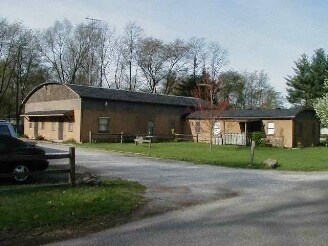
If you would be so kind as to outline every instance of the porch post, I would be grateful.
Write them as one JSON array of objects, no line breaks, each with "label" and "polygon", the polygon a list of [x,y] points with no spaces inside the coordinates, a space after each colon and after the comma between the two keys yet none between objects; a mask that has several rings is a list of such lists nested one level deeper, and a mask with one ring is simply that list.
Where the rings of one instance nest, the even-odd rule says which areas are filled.
[{"label": "porch post", "polygon": [[222,144],[225,145],[225,121],[223,121],[223,132],[222,139],[223,137],[222,141]]},{"label": "porch post", "polygon": [[245,122],[245,132],[244,130],[245,134],[245,140],[244,144],[246,147],[247,143],[247,122]]}]

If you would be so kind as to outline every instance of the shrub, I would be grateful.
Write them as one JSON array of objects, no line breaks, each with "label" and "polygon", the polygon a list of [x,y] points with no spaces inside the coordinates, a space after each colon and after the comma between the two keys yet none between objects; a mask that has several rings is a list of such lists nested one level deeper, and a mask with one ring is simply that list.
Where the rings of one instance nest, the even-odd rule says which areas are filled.
[{"label": "shrub", "polygon": [[265,138],[266,136],[264,132],[258,131],[257,132],[253,132],[251,138],[254,142],[255,141],[256,146],[265,146]]},{"label": "shrub", "polygon": [[44,140],[45,138],[45,137],[41,135],[37,135],[35,138],[35,140]]},{"label": "shrub", "polygon": [[74,138],[70,138],[70,139],[63,141],[63,143],[72,144],[76,144],[76,140]]}]

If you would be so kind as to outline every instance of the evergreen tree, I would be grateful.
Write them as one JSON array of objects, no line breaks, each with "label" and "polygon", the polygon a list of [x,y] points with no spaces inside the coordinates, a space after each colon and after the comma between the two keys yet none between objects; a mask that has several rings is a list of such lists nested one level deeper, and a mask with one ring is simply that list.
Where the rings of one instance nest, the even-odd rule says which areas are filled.
[{"label": "evergreen tree", "polygon": [[287,100],[291,103],[305,106],[312,107],[314,99],[321,97],[326,91],[324,88],[324,81],[328,74],[328,60],[324,50],[322,49],[316,49],[311,61],[304,53],[300,59],[295,62],[295,66],[294,70],[295,74],[294,76],[289,76],[286,78],[288,87],[287,91],[288,93]]},{"label": "evergreen tree", "polygon": [[197,84],[202,80],[202,77],[198,75],[195,76],[191,75],[187,77],[186,77],[181,80],[177,86],[176,90],[173,91],[174,96],[175,95],[182,96],[187,96],[192,97],[193,95],[194,90],[197,88]]}]

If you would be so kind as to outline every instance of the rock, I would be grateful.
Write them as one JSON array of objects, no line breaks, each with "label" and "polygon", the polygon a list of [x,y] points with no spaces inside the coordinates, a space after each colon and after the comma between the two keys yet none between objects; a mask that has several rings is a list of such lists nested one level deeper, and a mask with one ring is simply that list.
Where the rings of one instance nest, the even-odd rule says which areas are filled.
[{"label": "rock", "polygon": [[274,169],[278,167],[279,165],[277,160],[273,159],[266,159],[268,160],[264,160],[263,163],[264,167]]},{"label": "rock", "polygon": [[98,186],[101,182],[100,178],[94,175],[88,174],[84,174],[80,175],[77,179],[76,183],[79,184],[84,184],[94,186]]}]

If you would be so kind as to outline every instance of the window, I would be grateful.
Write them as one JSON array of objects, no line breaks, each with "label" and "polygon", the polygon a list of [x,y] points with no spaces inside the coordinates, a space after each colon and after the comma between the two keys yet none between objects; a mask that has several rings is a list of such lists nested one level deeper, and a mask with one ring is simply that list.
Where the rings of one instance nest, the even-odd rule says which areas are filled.
[{"label": "window", "polygon": [[55,131],[56,129],[56,122],[52,122],[52,131]]},{"label": "window", "polygon": [[69,132],[73,132],[73,124],[74,123],[70,122],[68,124],[68,130]]},{"label": "window", "polygon": [[154,125],[153,121],[148,121],[147,124],[147,131],[149,135],[153,135],[154,133]]},{"label": "window", "polygon": [[200,133],[200,123],[198,120],[195,124],[195,131],[196,133]]},{"label": "window", "polygon": [[105,133],[109,132],[109,126],[110,118],[108,117],[99,117],[98,124],[98,131],[101,133]]},{"label": "window", "polygon": [[267,134],[270,135],[274,135],[275,130],[274,127],[274,123],[273,122],[269,122],[268,125],[268,129]]}]

